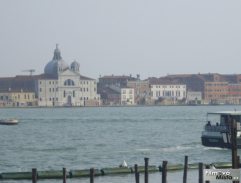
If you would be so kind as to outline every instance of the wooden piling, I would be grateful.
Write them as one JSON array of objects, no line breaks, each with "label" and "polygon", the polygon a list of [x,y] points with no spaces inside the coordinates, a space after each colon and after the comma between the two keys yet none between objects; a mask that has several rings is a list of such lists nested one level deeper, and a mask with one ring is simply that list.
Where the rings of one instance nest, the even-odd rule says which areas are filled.
[{"label": "wooden piling", "polygon": [[188,162],[188,156],[185,156],[184,164],[184,168],[183,179],[183,183],[187,183],[187,176]]},{"label": "wooden piling", "polygon": [[94,168],[91,168],[90,171],[90,183],[94,183]]},{"label": "wooden piling", "polygon": [[235,120],[231,118],[231,140],[232,144],[231,142],[232,154],[232,168],[234,169],[238,168],[237,155],[237,124]]},{"label": "wooden piling", "polygon": [[144,183],[148,183],[148,166],[149,158],[144,158],[145,163],[145,167],[144,178]]},{"label": "wooden piling", "polygon": [[[210,165],[206,165],[205,167],[206,169],[210,169]],[[210,181],[205,181],[205,183],[210,183]]]},{"label": "wooden piling", "polygon": [[203,183],[203,163],[199,163],[199,183]]},{"label": "wooden piling", "polygon": [[237,159],[238,167],[236,168],[240,169],[240,156],[237,156]]},{"label": "wooden piling", "polygon": [[136,163],[134,167],[135,175],[135,182],[138,183],[139,183],[139,178],[138,165]]},{"label": "wooden piling", "polygon": [[67,178],[66,172],[66,168],[63,168],[63,183],[66,183],[66,176]]},{"label": "wooden piling", "polygon": [[32,183],[37,183],[37,170],[38,169],[34,168],[32,170]]},{"label": "wooden piling", "polygon": [[163,161],[162,166],[162,183],[167,183],[167,165],[168,161]]}]

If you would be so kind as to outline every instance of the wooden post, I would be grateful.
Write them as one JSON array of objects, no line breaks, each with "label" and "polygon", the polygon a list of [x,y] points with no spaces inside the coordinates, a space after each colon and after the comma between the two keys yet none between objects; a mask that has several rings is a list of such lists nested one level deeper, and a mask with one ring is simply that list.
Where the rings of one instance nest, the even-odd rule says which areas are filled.
[{"label": "wooden post", "polygon": [[199,163],[199,183],[203,183],[203,163]]},{"label": "wooden post", "polygon": [[162,183],[167,183],[167,164],[168,162],[167,161],[163,161],[162,166]]},{"label": "wooden post", "polygon": [[183,179],[183,183],[187,183],[187,176],[188,162],[188,156],[185,156],[184,164],[184,168]]},{"label": "wooden post", "polygon": [[94,183],[94,168],[91,168],[90,171],[90,183]]},{"label": "wooden post", "polygon": [[139,183],[139,178],[138,165],[136,163],[134,167],[135,169],[135,179],[136,183]]},{"label": "wooden post", "polygon": [[32,170],[32,183],[37,183],[37,170],[38,169],[34,168]]},{"label": "wooden post", "polygon": [[66,183],[66,176],[67,178],[66,173],[66,168],[63,168],[63,183]]},{"label": "wooden post", "polygon": [[[210,165],[206,165],[205,167],[206,169],[210,169]],[[205,183],[210,183],[210,181],[205,181]]]},{"label": "wooden post", "polygon": [[236,168],[240,169],[240,156],[237,156],[237,159],[238,167]]},{"label": "wooden post", "polygon": [[232,144],[231,142],[232,154],[232,167],[233,169],[238,168],[237,155],[237,124],[235,120],[231,118],[231,140]]},{"label": "wooden post", "polygon": [[144,179],[144,183],[148,183],[148,164],[149,158],[144,158],[145,164],[145,172]]}]

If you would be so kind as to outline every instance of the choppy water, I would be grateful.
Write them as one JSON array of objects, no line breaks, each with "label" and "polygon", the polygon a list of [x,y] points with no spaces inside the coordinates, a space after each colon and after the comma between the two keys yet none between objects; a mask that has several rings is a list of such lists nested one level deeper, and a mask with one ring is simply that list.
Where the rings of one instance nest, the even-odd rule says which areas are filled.
[{"label": "choppy water", "polygon": [[[219,161],[231,161],[231,154],[230,150],[215,148],[208,148],[201,145],[200,138],[206,119],[206,112],[225,110],[241,110],[241,106],[162,106],[160,107],[113,107],[91,108],[44,108],[22,109],[0,109],[0,118],[10,118],[15,117],[20,120],[20,124],[15,126],[0,126],[0,137],[1,141],[0,156],[0,172],[19,171],[29,171],[34,167],[40,170],[61,169],[65,167],[69,169],[78,169],[94,167],[100,168],[117,166],[125,159],[130,166],[136,164],[144,165],[144,157],[150,157],[149,164],[156,165],[160,165],[164,159],[171,163],[183,163],[184,156],[188,154],[190,163],[202,162],[207,163]],[[101,177],[97,178],[95,182],[134,182],[133,174],[128,176]],[[182,172],[168,174],[169,182],[174,182],[182,180]],[[150,180],[161,182],[161,176],[157,173],[150,176]],[[188,179],[197,179],[196,172],[192,172]],[[82,182],[89,182],[84,178]],[[71,182],[78,182],[78,180],[71,180]],[[51,182],[61,182],[52,180]]]}]

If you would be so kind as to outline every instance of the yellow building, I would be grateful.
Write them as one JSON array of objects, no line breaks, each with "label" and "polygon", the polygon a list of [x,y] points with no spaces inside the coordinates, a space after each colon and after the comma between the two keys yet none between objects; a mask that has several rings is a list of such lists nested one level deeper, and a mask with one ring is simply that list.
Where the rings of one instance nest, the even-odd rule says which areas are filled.
[{"label": "yellow building", "polygon": [[7,92],[0,92],[0,106],[3,107],[21,107],[32,106],[36,106],[37,104],[37,100],[34,92],[20,91],[9,91]]}]

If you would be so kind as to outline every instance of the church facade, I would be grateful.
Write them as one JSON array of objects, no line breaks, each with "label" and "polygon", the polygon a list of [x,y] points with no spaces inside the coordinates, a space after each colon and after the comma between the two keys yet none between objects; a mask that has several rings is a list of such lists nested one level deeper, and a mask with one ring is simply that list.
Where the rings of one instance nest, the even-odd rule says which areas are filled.
[{"label": "church facade", "polygon": [[57,44],[55,49],[53,59],[48,62],[44,69],[44,73],[37,79],[36,84],[36,91],[38,99],[38,105],[41,106],[100,106],[100,96],[97,92],[97,84],[96,80],[80,75],[80,66],[78,62],[74,61],[70,65],[66,64],[64,60],[62,59],[60,50],[59,49]]}]

